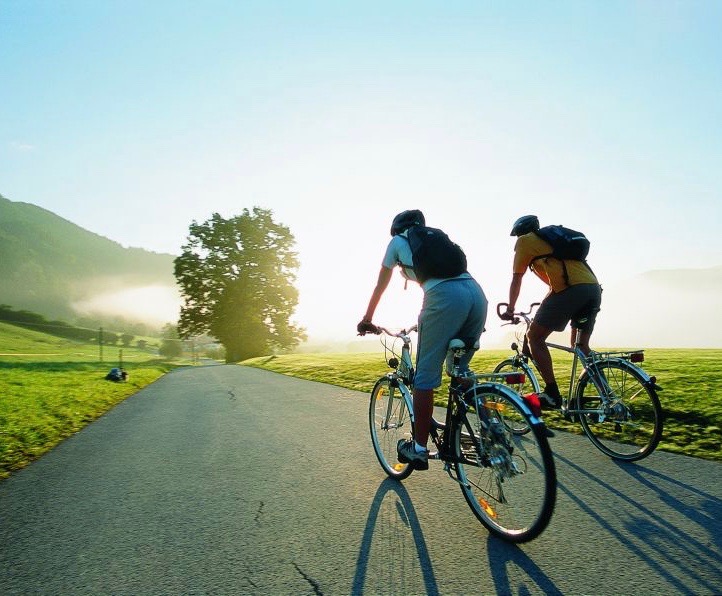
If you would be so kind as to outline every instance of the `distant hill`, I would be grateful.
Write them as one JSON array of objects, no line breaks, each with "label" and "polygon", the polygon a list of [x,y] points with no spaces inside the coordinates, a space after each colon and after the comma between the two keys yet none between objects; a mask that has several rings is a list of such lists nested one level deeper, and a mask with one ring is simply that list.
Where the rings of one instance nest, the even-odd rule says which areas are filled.
[{"label": "distant hill", "polygon": [[143,288],[161,288],[170,292],[177,292],[172,266],[175,255],[155,253],[138,248],[126,248],[116,242],[86,230],[46,210],[32,204],[11,201],[0,195],[0,303],[9,305],[17,309],[27,309],[53,318],[70,319],[78,316],[78,304],[92,304],[100,296]]}]

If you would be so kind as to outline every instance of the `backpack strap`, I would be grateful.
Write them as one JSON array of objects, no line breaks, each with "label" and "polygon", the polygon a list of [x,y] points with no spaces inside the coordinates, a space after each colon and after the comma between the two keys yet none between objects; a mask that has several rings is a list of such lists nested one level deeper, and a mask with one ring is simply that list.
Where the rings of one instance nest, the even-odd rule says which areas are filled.
[{"label": "backpack strap", "polygon": [[[546,254],[540,255],[533,257],[529,265],[529,269],[533,271],[533,265],[536,260],[543,259],[553,258],[561,262],[563,269],[563,278],[566,286],[569,287],[570,285],[568,273],[566,265],[565,259],[561,259],[557,257],[554,257],[553,253]],[[592,275],[596,276],[591,268],[588,263],[586,259],[584,260],[577,260],[585,265]]]},{"label": "backpack strap", "polygon": [[[409,265],[402,262],[399,257],[396,262],[402,269],[411,270],[414,274],[414,278],[416,275],[413,265]],[[407,273],[404,277],[404,290],[408,289],[408,283],[409,279]],[[410,243],[408,237],[401,234],[398,235],[405,239],[410,247]]]},{"label": "backpack strap", "polygon": [[[401,267],[406,269],[410,269],[413,271],[414,269],[413,265],[406,264],[402,262],[400,258],[397,259],[397,264]],[[410,242],[407,236],[402,235],[398,235],[403,238],[405,239],[410,248]]]}]

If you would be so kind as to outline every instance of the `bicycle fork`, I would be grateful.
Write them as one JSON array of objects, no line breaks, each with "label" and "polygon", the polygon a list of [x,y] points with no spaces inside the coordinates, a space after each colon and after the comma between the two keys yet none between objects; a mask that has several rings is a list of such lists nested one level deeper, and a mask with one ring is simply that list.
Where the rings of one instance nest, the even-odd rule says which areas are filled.
[{"label": "bicycle fork", "polygon": [[[399,387],[398,383],[394,383],[395,379],[391,379],[389,398],[381,427],[383,430],[387,430],[404,426],[406,417],[405,410],[408,412],[408,416],[412,429],[414,424],[413,405],[413,401],[409,393],[409,396]],[[400,398],[398,406],[398,413],[394,417],[394,402],[395,398],[394,394],[397,389],[400,393]],[[398,422],[392,426],[389,421],[394,419]]]}]

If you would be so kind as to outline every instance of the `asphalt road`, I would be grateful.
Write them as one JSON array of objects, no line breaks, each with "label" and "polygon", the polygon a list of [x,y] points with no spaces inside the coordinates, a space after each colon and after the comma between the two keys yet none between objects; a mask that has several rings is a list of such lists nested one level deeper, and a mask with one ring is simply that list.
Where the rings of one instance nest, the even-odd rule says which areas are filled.
[{"label": "asphalt road", "polygon": [[559,483],[557,507],[549,528],[535,541],[516,547],[490,537],[469,511],[457,485],[434,462],[429,472],[416,472],[402,484],[386,479],[374,456],[367,430],[367,395],[240,366],[211,366],[177,370],[130,398],[40,460],[0,484],[0,594],[613,594],[722,594],[722,464],[658,452],[636,464],[615,464],[584,438],[560,433],[553,440]]}]

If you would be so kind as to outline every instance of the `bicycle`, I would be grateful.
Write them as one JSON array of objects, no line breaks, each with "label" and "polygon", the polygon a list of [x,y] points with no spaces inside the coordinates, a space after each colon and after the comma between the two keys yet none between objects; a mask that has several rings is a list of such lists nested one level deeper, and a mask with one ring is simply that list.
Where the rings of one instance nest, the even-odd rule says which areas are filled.
[{"label": "bicycle", "polygon": [[[451,378],[444,423],[432,417],[430,437],[436,451],[429,454],[430,463],[435,460],[442,462],[449,477],[460,485],[463,494],[473,513],[492,534],[509,542],[520,543],[535,539],[548,525],[554,509],[556,497],[556,472],[543,421],[533,413],[523,399],[503,382],[519,382],[519,374],[459,374],[459,360],[469,347],[460,339],[450,341],[445,368]],[[375,453],[381,466],[388,476],[400,481],[408,477],[414,469],[412,465],[397,461],[398,440],[413,437],[414,423],[412,392],[415,371],[412,363],[410,334],[418,329],[414,327],[395,333],[377,326],[378,334],[384,334],[385,358],[392,371],[378,379],[371,393],[369,412],[370,432]],[[529,432],[522,436],[509,432],[505,422],[510,420],[528,426]],[[397,339],[402,341],[401,354],[395,352]],[[387,338],[394,338],[390,346]]]},{"label": "bicycle", "polygon": [[[573,354],[568,395],[562,399],[560,412],[567,420],[579,422],[585,434],[596,448],[617,461],[636,461],[646,457],[654,451],[661,439],[663,427],[663,413],[657,393],[662,390],[655,376],[650,376],[636,364],[644,361],[644,350],[595,352],[585,355],[578,343],[572,348],[548,342],[547,347]],[[537,368],[527,346],[527,333],[532,320],[531,313],[540,303],[533,303],[528,312],[515,312],[507,325],[525,324],[522,350],[515,341],[510,347],[515,353],[495,366],[495,372],[524,372],[525,380],[513,387],[523,395],[541,392],[541,387],[532,366]],[[524,425],[518,425],[513,432],[522,434],[529,431]],[[499,317],[508,304],[502,303],[496,306]],[[582,368],[578,378],[575,373],[580,364]]]}]

